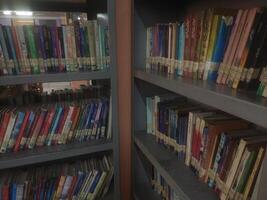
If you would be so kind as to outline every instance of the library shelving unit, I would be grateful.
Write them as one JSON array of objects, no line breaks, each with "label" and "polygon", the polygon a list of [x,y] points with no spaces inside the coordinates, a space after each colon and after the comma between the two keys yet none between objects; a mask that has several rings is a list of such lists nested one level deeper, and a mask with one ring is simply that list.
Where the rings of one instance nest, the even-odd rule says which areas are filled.
[{"label": "library shelving unit", "polygon": [[[152,164],[166,181],[169,186],[173,188],[180,198],[179,199],[187,200],[206,199],[204,200],[219,199],[207,186],[203,184],[196,178],[191,170],[182,162],[178,160],[174,154],[157,143],[154,136],[150,134],[146,134],[146,97],[163,94],[167,91],[184,96],[191,100],[220,110],[251,122],[261,129],[267,129],[267,98],[258,97],[255,93],[239,90],[235,90],[231,89],[226,86],[218,85],[212,82],[197,80],[191,80],[171,75],[166,75],[154,72],[146,69],[146,28],[157,23],[167,23],[182,20],[187,10],[194,8],[203,8],[222,7],[239,8],[257,6],[266,6],[266,2],[262,1],[232,1],[228,0],[218,1],[211,1],[207,0],[201,1],[176,1],[170,0],[163,1],[134,0],[134,36],[133,43],[134,47],[133,70],[133,116],[134,120],[133,125],[133,156],[132,160],[133,166],[133,191],[135,199],[161,199],[153,190],[147,173],[151,173],[149,166]],[[261,183],[266,185],[266,179],[263,178]],[[263,163],[264,170],[266,167],[266,159]],[[143,193],[145,187],[146,193]]]},{"label": "library shelving unit", "polygon": [[64,159],[74,159],[95,153],[103,152],[107,151],[112,153],[114,168],[114,172],[113,185],[111,189],[104,199],[120,199],[119,182],[119,150],[118,139],[119,137],[117,121],[117,77],[116,66],[115,15],[115,0],[92,0],[76,2],[66,1],[54,1],[50,0],[46,1],[15,1],[0,1],[0,10],[20,10],[43,11],[77,12],[82,12],[87,13],[88,19],[95,19],[96,13],[107,13],[108,15],[110,38],[110,66],[108,70],[81,72],[57,73],[26,75],[2,76],[0,78],[0,86],[16,85],[23,84],[55,82],[63,82],[85,80],[109,80],[110,84],[112,101],[112,139],[108,140],[90,141],[88,142],[54,146],[14,153],[12,152],[0,155],[0,170],[16,168],[27,165],[33,165],[47,162],[51,162]]}]

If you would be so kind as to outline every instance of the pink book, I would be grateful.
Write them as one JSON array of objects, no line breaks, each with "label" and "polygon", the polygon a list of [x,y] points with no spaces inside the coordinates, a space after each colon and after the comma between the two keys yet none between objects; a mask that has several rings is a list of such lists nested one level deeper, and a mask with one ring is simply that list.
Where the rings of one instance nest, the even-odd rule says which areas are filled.
[{"label": "pink book", "polygon": [[[235,38],[237,31],[238,26],[243,13],[243,10],[240,9],[237,14],[233,28],[231,32],[231,34],[229,42],[224,56],[223,61],[221,65],[220,70],[222,70],[222,66],[228,64],[229,57],[231,53],[232,49],[233,51],[232,45],[233,47],[233,42]],[[222,77],[224,72],[220,72],[219,70],[219,75],[217,79],[217,83],[222,83]]]},{"label": "pink book", "polygon": [[246,45],[246,43],[248,39],[253,22],[258,8],[252,8],[254,9],[249,9],[247,18],[242,31],[241,34],[241,38],[239,43],[237,49],[236,55],[232,65],[233,69],[232,71],[229,72],[229,75],[226,82],[230,86],[232,86],[232,82],[234,79],[237,71],[235,69],[234,71],[234,67],[239,67],[239,66],[241,62],[241,58]]},{"label": "pink book", "polygon": [[222,79],[222,83],[225,84],[226,84],[226,81],[233,65],[234,60],[237,55],[238,49],[238,45],[242,35],[243,30],[248,14],[248,10],[245,10],[243,13],[238,26],[233,44],[229,57],[228,63],[226,65],[230,67],[231,68],[227,68],[227,69],[223,75]]}]

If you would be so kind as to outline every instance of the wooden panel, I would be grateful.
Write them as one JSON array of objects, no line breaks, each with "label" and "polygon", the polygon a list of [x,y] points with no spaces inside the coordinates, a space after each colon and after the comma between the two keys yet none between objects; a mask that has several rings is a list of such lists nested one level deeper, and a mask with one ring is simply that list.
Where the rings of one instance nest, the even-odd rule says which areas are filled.
[{"label": "wooden panel", "polygon": [[131,186],[131,143],[132,145],[131,136],[131,80],[132,82],[131,73],[131,32],[132,10],[132,0],[116,0],[116,26],[117,44],[117,61],[118,83],[118,105],[119,121],[120,143],[120,181],[121,199],[126,200],[131,199],[131,193],[132,195]]}]

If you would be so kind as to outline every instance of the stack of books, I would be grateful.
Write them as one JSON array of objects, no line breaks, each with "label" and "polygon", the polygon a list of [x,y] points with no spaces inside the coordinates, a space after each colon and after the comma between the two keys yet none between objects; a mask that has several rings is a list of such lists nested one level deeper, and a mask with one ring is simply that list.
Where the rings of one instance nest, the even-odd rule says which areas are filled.
[{"label": "stack of books", "polygon": [[65,163],[48,165],[44,167],[32,167],[16,170],[2,171],[0,174],[0,199],[6,200],[7,199],[45,199],[49,200],[56,199],[91,199],[91,200],[103,198],[109,190],[112,181],[114,170],[112,160],[109,155],[105,155],[92,157],[88,159]]},{"label": "stack of books", "polygon": [[219,84],[225,84],[232,88],[240,88],[248,90],[257,90],[257,94],[263,96],[267,97],[267,76],[266,70],[267,58],[265,55],[267,48],[267,10],[264,8],[256,8],[235,10],[233,9],[210,9],[189,13],[185,18],[183,22],[164,24],[156,24],[155,26],[147,28],[147,49],[146,53],[147,59],[146,63],[146,68],[165,73],[172,74],[176,74],[187,78],[213,81]]},{"label": "stack of books", "polygon": [[[23,107],[15,105],[7,106],[2,106],[0,109],[0,152],[3,153],[12,151],[16,152],[22,150],[45,146],[78,142],[82,142],[92,140],[105,139],[109,139],[112,137],[111,132],[111,100],[107,97],[102,97],[92,98],[88,90],[99,91],[99,89],[95,90],[90,87],[85,87],[82,92],[77,92],[69,90],[60,92],[55,92],[49,95],[47,94],[43,95],[39,93],[39,97],[34,91],[31,95],[28,94],[24,96],[28,97],[32,95],[33,99],[24,98],[25,102],[29,102],[29,104],[23,104]],[[31,104],[36,100],[39,104]]]},{"label": "stack of books", "polygon": [[54,26],[40,25],[34,25],[14,26],[0,25],[0,75],[34,74],[45,73],[52,73],[97,70],[103,69],[109,67],[109,37],[108,26],[95,20],[90,21],[74,22],[73,25]]},{"label": "stack of books", "polygon": [[200,180],[206,183],[218,193],[221,199],[248,199],[251,195],[261,167],[266,148],[267,140],[266,133],[257,130],[251,127],[251,124],[241,119],[228,115],[217,110],[202,107],[188,101],[183,97],[176,96],[167,94],[153,97],[147,97],[147,133],[155,135],[157,142],[165,146],[176,153],[178,159],[184,162],[187,166],[191,167]]}]

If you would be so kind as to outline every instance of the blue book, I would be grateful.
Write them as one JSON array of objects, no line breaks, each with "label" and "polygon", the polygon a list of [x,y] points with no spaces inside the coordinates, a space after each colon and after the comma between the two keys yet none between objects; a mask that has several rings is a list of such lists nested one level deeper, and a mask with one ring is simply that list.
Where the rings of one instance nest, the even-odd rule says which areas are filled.
[{"label": "blue book", "polygon": [[57,128],[60,117],[63,111],[63,108],[59,105],[58,104],[56,109],[57,111],[54,117],[52,127],[53,128],[49,127],[51,128],[50,135],[47,141],[47,145],[50,146],[52,142],[52,140],[54,136],[56,129]]},{"label": "blue book", "polygon": [[89,191],[91,192],[89,193],[94,193],[94,191],[98,183],[102,173],[98,171],[97,172],[97,176],[96,174],[94,181],[93,179],[93,183],[92,183]]},{"label": "blue book", "polygon": [[[91,120],[90,125],[90,129],[93,130],[93,128],[96,116],[99,104],[97,103],[95,103],[93,112],[90,122]],[[95,139],[95,136],[93,135],[90,136],[91,139]]]},{"label": "blue book", "polygon": [[228,41],[229,37],[228,37],[231,30],[231,28],[232,24],[226,24],[226,20],[223,16],[221,20],[220,19],[220,24],[218,27],[218,33],[214,47],[213,53],[211,61],[213,64],[211,69],[209,70],[208,75],[208,80],[210,80],[214,81],[217,79],[219,64],[222,62],[224,54]]},{"label": "blue book", "polygon": [[78,172],[78,176],[76,185],[75,186],[73,196],[76,196],[79,192],[86,176],[87,175],[83,172]]},{"label": "blue book", "polygon": [[12,38],[12,34],[13,36],[11,28],[10,26],[6,26],[6,28],[9,44],[11,49],[12,59],[13,59],[15,68],[14,69],[14,74],[18,74],[20,73],[20,69],[18,63],[16,52],[15,45],[13,41],[14,41],[13,37]]},{"label": "blue book", "polygon": [[[175,45],[176,52],[175,59],[178,60],[179,56],[179,47],[180,43],[179,45],[180,39],[179,37],[180,33],[180,28],[181,24],[177,24],[176,31],[176,47]],[[178,75],[179,75],[179,70],[177,65],[175,66],[176,68],[175,74]]]},{"label": "blue book", "polygon": [[13,129],[11,134],[7,148],[7,150],[11,150],[15,144],[15,142],[19,132],[24,119],[25,113],[23,112],[18,112],[17,118]]},{"label": "blue book", "polygon": [[[94,104],[92,103],[88,103],[87,108],[85,115],[84,120],[82,127],[82,130],[87,130],[88,132],[90,121],[90,116],[93,109]],[[88,136],[89,133],[85,132],[87,133],[82,134],[82,137],[80,137],[79,141],[83,141],[86,137],[87,140]]]},{"label": "blue book", "polygon": [[108,113],[109,109],[109,102],[106,98],[105,101],[105,106],[104,106],[105,108],[103,112],[102,120],[101,125],[101,138],[105,138],[106,134],[107,120]]},{"label": "blue book", "polygon": [[2,26],[3,37],[5,42],[8,55],[8,59],[7,60],[9,61],[7,67],[8,65],[8,70],[12,75],[16,74],[16,71],[14,62],[14,58],[12,53],[12,49],[9,39],[8,33],[7,26]]},{"label": "blue book", "polygon": [[106,99],[102,99],[101,102],[102,102],[102,106],[99,119],[98,121],[97,132],[97,139],[102,138],[103,138],[102,135],[101,128],[102,130],[103,118],[104,116],[107,108]]},{"label": "blue book", "polygon": [[10,196],[10,200],[16,200],[16,190],[17,188],[15,183],[12,183],[11,187]]}]

